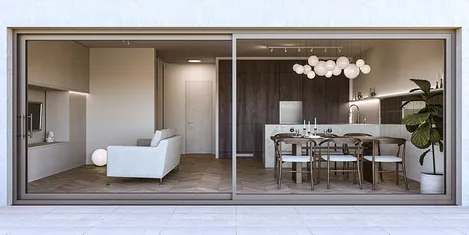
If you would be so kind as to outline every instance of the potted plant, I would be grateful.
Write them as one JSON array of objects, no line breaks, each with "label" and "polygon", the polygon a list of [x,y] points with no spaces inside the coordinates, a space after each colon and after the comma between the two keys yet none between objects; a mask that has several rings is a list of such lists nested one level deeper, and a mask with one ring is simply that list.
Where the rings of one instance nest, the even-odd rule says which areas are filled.
[{"label": "potted plant", "polygon": [[430,91],[432,89],[429,81],[417,79],[409,79],[419,87],[411,90],[410,93],[419,92],[417,96],[411,100],[409,100],[402,104],[401,108],[411,102],[423,102],[425,106],[416,113],[410,114],[404,117],[402,121],[406,126],[406,128],[411,134],[411,143],[417,148],[425,150],[420,156],[419,161],[422,166],[424,163],[425,158],[430,152],[432,158],[433,172],[421,172],[421,180],[420,184],[422,194],[440,194],[444,193],[444,175],[437,172],[436,167],[435,145],[438,144],[440,153],[444,151],[442,139],[443,137],[443,107],[439,104],[432,104],[428,101],[437,94],[431,94]]}]

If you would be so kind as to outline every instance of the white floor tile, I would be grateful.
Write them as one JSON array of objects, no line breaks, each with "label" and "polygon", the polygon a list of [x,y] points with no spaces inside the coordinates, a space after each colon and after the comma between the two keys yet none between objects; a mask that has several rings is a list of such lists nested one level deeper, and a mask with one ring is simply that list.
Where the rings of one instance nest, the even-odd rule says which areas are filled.
[{"label": "white floor tile", "polygon": [[401,226],[397,227],[382,227],[385,231],[391,235],[415,235],[419,234],[432,235],[461,235],[464,234],[460,232],[455,229],[448,227],[434,227],[416,226],[408,227],[404,226]]},{"label": "white floor tile", "polygon": [[375,223],[380,226],[435,226],[436,222],[434,219],[427,217],[423,214],[362,214]]},{"label": "white floor tile", "polygon": [[194,235],[236,235],[236,227],[232,226],[233,227],[164,227],[160,234],[161,235],[183,235],[187,234]]},{"label": "white floor tile", "polygon": [[99,226],[154,226],[164,226],[168,221],[172,214],[110,214],[96,225]]},{"label": "white floor tile", "polygon": [[7,207],[0,207],[0,214],[15,214],[13,213],[22,214],[45,214],[50,212],[56,208],[57,207],[45,206],[9,206]]},{"label": "white floor tile", "polygon": [[421,214],[422,212],[417,208],[410,206],[360,206],[355,206],[355,208],[359,211],[363,213],[369,213],[367,214],[376,213],[389,214],[393,213],[402,214]]},{"label": "white floor tile", "polygon": [[307,227],[297,226],[299,227],[291,227],[293,226],[285,227],[274,227],[268,226],[264,227],[252,226],[247,227],[245,226],[238,226],[237,230],[237,234],[240,235],[286,235],[284,234],[293,235],[310,235],[312,234],[308,229]]},{"label": "white floor tile", "polygon": [[177,206],[121,206],[116,209],[113,213],[116,214],[172,214],[176,210]]},{"label": "white floor tile", "polygon": [[22,226],[33,227],[80,227],[93,226],[97,224],[107,216],[103,214],[47,214],[42,216],[35,220],[29,222]]},{"label": "white floor tile", "polygon": [[312,234],[317,235],[385,235],[389,234],[379,227],[376,226],[372,227],[321,227],[315,226],[313,227],[309,227],[309,231],[310,230]]},{"label": "white floor tile", "polygon": [[121,226],[117,227],[113,226],[96,226],[89,230],[86,234],[87,235],[159,235],[162,229],[162,227],[158,227],[138,226]]},{"label": "white floor tile", "polygon": [[354,207],[352,206],[296,206],[297,211],[302,214],[357,214],[362,213]]},{"label": "white floor tile", "polygon": [[20,214],[14,213],[16,214],[0,214],[0,226],[22,226],[36,220],[42,216],[44,215],[40,214]]},{"label": "white floor tile", "polygon": [[183,213],[186,214],[235,214],[236,212],[236,206],[180,206],[178,207],[177,207],[174,213],[177,214]]},{"label": "white floor tile", "polygon": [[294,214],[298,213],[298,212],[294,206],[238,206],[237,209],[237,213],[240,214],[248,214],[252,213],[257,214],[263,213],[272,214]]},{"label": "white floor tile", "polygon": [[279,226],[305,226],[305,225],[299,214],[237,214],[237,226],[274,226],[278,227]]},{"label": "white floor tile", "polygon": [[85,234],[89,229],[90,231],[91,227],[29,227],[25,228],[21,228],[17,229],[7,235],[35,235],[39,234],[56,235],[80,235]]},{"label": "white floor tile", "polygon": [[9,226],[0,226],[0,235],[5,235],[14,230],[18,228],[19,227]]},{"label": "white floor tile", "polygon": [[236,226],[236,214],[174,214],[169,220],[165,226],[166,227],[185,227],[208,226],[217,226],[221,227],[226,226]]},{"label": "white floor tile", "polygon": [[306,225],[310,227],[315,227],[315,226],[319,227],[324,226],[330,227],[331,226],[336,226],[340,227],[342,226],[357,227],[376,226],[376,224],[371,221],[364,216],[360,214],[301,214],[301,216]]},{"label": "white floor tile", "polygon": [[431,213],[426,213],[422,215],[424,215],[429,218],[430,218],[438,220],[443,219],[463,219],[468,220],[469,218],[469,213],[465,214],[459,213],[437,213],[429,214]]},{"label": "white floor tile", "polygon": [[466,226],[456,227],[453,228],[463,233],[464,234],[465,234],[469,235],[469,225]]},{"label": "white floor tile", "polygon": [[61,206],[63,207],[58,207],[51,211],[50,213],[57,214],[55,213],[75,214],[73,213],[84,214],[109,214],[116,210],[119,207],[115,206]]},{"label": "white floor tile", "polygon": [[469,207],[450,206],[430,206],[426,207],[417,207],[418,209],[424,213],[433,213],[431,214],[440,213],[469,213]]}]

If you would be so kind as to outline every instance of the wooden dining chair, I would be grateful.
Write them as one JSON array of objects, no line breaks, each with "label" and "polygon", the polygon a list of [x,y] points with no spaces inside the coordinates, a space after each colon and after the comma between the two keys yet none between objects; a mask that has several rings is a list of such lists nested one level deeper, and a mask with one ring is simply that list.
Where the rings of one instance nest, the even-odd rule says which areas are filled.
[{"label": "wooden dining chair", "polygon": [[[362,186],[362,181],[360,161],[361,143],[359,139],[347,137],[339,137],[323,140],[319,145],[319,154],[323,160],[327,162],[327,189],[330,189],[330,172],[352,172],[355,180],[358,174],[358,183],[361,190]],[[339,170],[337,169],[331,170],[330,163],[333,162],[349,162],[353,163],[353,169],[347,168]],[[331,154],[337,147],[341,147],[346,154],[338,155]]]},{"label": "wooden dining chair", "polygon": [[[278,168],[278,189],[281,189],[282,179],[282,172],[299,173],[310,173],[311,190],[314,190],[314,166],[315,152],[314,150],[317,145],[315,141],[311,139],[301,138],[288,137],[286,138],[279,138],[278,143],[278,148],[279,148],[277,152],[278,156],[277,160]],[[298,153],[295,155],[286,155],[282,154],[282,144],[297,145],[308,146],[308,150],[306,155],[303,155],[302,152]],[[284,171],[282,167],[284,163],[292,163],[290,164],[299,163],[307,163],[309,169],[304,172],[301,166],[295,170]]]},{"label": "wooden dining chair", "polygon": [[288,138],[292,137],[292,134],[288,133],[280,133],[273,136],[271,136],[271,139],[274,143],[274,162],[275,160],[274,169],[274,178],[277,179],[278,174],[278,167],[279,161],[278,156],[279,158],[280,145],[279,140],[283,138]]},{"label": "wooden dining chair", "polygon": [[[373,145],[373,150],[371,155],[365,155],[362,159],[372,162],[372,166],[373,182],[372,189],[375,190],[376,188],[376,173],[395,172],[396,174],[396,185],[399,185],[399,172],[403,172],[405,186],[406,190],[409,190],[408,184],[408,180],[406,175],[405,158],[405,151],[406,139],[401,138],[387,137],[382,137],[376,139],[372,141]],[[378,155],[377,150],[380,144],[395,145],[397,149],[395,155]],[[396,163],[395,171],[379,169],[376,171],[375,163]],[[401,165],[402,170],[399,170],[399,165]]]},{"label": "wooden dining chair", "polygon": [[[367,155],[371,155],[371,154],[373,150],[373,143],[371,142],[363,142],[362,140],[362,150],[363,154]],[[348,133],[344,134],[344,137],[358,137],[365,136],[372,137],[373,135],[367,133],[363,133],[358,132],[354,133]],[[379,171],[382,171],[382,165],[380,162],[378,165]],[[380,148],[378,145],[377,154],[378,155],[380,155],[381,151],[380,152]],[[380,179],[383,180],[383,175],[384,174],[380,173]],[[363,171],[363,168],[362,169]]]}]

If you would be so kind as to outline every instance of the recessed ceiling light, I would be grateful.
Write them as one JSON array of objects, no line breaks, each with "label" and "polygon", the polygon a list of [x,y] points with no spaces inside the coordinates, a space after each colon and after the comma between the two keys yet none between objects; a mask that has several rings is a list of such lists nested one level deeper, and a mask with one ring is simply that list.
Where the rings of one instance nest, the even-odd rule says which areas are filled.
[{"label": "recessed ceiling light", "polygon": [[202,61],[198,59],[188,59],[187,61],[190,63],[199,63]]}]

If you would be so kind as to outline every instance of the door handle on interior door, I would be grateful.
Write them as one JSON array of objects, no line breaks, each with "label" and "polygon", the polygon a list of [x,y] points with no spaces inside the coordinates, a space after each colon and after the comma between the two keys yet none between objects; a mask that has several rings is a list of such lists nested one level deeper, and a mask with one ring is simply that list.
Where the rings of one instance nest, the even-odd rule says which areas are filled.
[{"label": "door handle on interior door", "polygon": [[186,122],[189,124],[193,124],[195,122],[191,121]]}]

